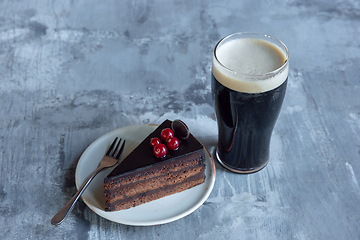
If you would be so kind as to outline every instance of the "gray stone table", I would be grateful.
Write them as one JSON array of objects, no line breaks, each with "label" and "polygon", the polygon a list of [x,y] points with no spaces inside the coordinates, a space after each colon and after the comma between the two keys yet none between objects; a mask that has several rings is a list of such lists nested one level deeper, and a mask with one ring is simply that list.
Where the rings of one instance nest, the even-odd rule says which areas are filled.
[{"label": "gray stone table", "polygon": [[[360,239],[360,6],[358,0],[328,1],[322,0],[254,1],[250,0],[204,1],[88,1],[0,0],[0,234],[0,239],[276,239]],[[217,142],[217,129],[211,95],[210,82],[212,51],[217,41],[228,34],[247,31],[267,33],[281,39],[290,49],[290,68],[288,88],[283,107],[272,137],[270,161],[266,168],[255,174],[241,175],[228,172],[216,163],[217,176],[213,191],[203,205],[193,213],[177,221],[161,225],[144,227],[128,226],[112,222],[97,215],[80,200],[66,221],[58,227],[51,226],[50,219],[76,192],[74,176],[78,159],[90,143],[111,130],[134,124],[160,123],[165,119],[180,118],[188,124],[192,131],[212,152]]]}]

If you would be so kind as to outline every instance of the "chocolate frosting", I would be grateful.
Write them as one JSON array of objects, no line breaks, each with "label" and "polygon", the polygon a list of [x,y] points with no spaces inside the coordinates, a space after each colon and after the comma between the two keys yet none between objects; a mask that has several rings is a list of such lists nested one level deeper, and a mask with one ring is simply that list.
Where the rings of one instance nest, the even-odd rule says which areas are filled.
[{"label": "chocolate frosting", "polygon": [[157,158],[154,154],[151,146],[150,145],[150,139],[154,137],[160,137],[161,130],[165,128],[171,128],[172,121],[166,119],[164,122],[145,138],[124,160],[109,174],[105,180],[109,180],[123,174],[137,169],[162,163],[194,153],[194,152],[204,150],[202,145],[191,133],[188,138],[184,139],[179,138],[180,146],[178,150],[172,150],[168,149],[166,157],[161,158]]}]

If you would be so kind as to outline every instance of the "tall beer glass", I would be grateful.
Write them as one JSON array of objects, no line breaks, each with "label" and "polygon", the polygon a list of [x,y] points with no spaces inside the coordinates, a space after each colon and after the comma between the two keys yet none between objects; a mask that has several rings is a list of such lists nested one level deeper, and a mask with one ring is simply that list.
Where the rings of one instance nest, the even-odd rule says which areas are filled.
[{"label": "tall beer glass", "polygon": [[289,65],[289,56],[287,48],[282,42],[271,36],[257,33],[237,33],[226,37],[219,41],[215,47],[212,65],[212,91],[215,107],[218,126],[218,145],[216,151],[217,160],[226,168],[237,173],[251,173],[261,170],[268,163],[270,148],[270,139],[282,105],[286,90]]}]

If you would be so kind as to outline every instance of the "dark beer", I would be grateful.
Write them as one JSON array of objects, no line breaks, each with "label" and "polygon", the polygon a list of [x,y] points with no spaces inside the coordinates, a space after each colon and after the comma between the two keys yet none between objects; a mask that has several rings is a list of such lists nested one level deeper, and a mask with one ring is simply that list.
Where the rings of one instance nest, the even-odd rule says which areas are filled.
[{"label": "dark beer", "polygon": [[286,89],[287,79],[283,84],[276,88],[267,92],[261,93],[243,93],[232,90],[219,83],[212,74],[212,80],[213,88],[216,92],[215,97],[215,103],[219,132],[223,132],[219,135],[217,153],[223,164],[225,164],[240,171],[251,171],[256,169],[260,169],[265,166],[269,158],[269,150],[271,135],[282,105]]},{"label": "dark beer", "polygon": [[[269,157],[271,135],[280,111],[286,91],[288,70],[288,59],[287,52],[278,47],[273,43],[252,38],[245,41],[237,42],[227,39],[224,45],[229,44],[223,50],[219,43],[215,49],[212,74],[212,91],[214,100],[219,132],[218,143],[216,154],[219,161],[222,165],[230,170],[241,173],[249,173],[257,171],[261,169],[267,164]],[[234,71],[233,68],[240,69],[241,73]],[[231,65],[234,61],[237,63],[229,68],[227,66]],[[256,62],[259,62],[257,66],[253,67]],[[239,68],[236,64],[243,64]],[[259,50],[256,48],[264,48]]]}]

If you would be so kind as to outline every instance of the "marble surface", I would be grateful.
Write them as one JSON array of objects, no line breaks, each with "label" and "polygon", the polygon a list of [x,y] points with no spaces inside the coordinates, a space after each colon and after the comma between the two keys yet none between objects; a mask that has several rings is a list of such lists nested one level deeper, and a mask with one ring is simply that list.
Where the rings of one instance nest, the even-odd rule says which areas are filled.
[{"label": "marble surface", "polygon": [[[1,239],[243,239],[360,239],[360,233],[360,66],[360,4],[358,0],[317,1],[299,0],[277,1],[228,0],[224,1],[101,1],[23,1],[5,1],[0,1],[0,225]],[[244,175],[229,173],[216,162],[217,176],[214,188],[204,205],[186,217],[168,224],[146,227],[137,227],[118,224],[99,217],[82,202],[78,202],[73,212],[60,227],[50,226],[50,219],[76,192],[74,177],[77,161],[87,146],[99,137],[112,130],[134,124],[160,123],[165,119],[180,118],[188,124],[192,132],[212,151],[217,142],[217,127],[214,117],[210,86],[210,72],[213,47],[219,39],[231,33],[247,31],[267,33],[280,39],[288,46],[290,53],[290,68],[288,88],[283,107],[272,137],[270,162],[266,168],[256,174]]]}]

